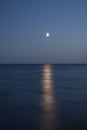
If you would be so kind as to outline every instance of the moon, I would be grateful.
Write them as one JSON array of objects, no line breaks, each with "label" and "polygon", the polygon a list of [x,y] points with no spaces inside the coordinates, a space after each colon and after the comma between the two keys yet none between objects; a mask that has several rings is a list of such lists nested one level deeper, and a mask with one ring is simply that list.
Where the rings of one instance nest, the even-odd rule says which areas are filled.
[{"label": "moon", "polygon": [[46,37],[49,37],[50,35],[50,33],[48,31],[46,34]]}]

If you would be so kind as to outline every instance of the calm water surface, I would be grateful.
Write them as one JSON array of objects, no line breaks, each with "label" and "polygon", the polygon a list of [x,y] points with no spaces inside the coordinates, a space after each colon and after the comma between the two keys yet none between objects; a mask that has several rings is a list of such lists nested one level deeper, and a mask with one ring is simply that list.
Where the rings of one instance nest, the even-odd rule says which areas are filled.
[{"label": "calm water surface", "polygon": [[53,130],[87,130],[87,65],[58,65],[44,64],[42,65],[0,65],[0,130]]}]

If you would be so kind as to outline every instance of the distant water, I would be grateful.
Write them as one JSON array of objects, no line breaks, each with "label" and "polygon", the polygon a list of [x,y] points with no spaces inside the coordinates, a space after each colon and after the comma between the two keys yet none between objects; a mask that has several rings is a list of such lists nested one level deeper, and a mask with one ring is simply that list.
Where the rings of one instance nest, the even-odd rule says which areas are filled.
[{"label": "distant water", "polygon": [[87,65],[53,65],[49,64],[49,65],[44,64],[42,65],[0,65],[0,130],[87,130]]}]

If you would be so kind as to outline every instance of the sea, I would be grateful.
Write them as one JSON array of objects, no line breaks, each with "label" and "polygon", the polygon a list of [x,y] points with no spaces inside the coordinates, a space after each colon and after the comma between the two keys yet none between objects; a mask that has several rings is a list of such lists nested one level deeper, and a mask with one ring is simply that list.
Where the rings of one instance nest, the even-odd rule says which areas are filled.
[{"label": "sea", "polygon": [[87,130],[87,65],[85,64],[1,64],[0,67],[0,130]]}]

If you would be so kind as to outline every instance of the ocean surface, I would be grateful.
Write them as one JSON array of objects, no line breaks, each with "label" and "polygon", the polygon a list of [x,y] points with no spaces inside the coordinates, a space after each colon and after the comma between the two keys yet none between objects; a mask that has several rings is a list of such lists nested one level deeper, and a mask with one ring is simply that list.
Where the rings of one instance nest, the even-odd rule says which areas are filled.
[{"label": "ocean surface", "polygon": [[55,65],[49,64],[36,65],[30,64],[32,65],[0,65],[0,130],[87,130],[87,65],[77,65],[73,64],[69,65],[68,64],[64,65],[60,64],[53,64]]}]

